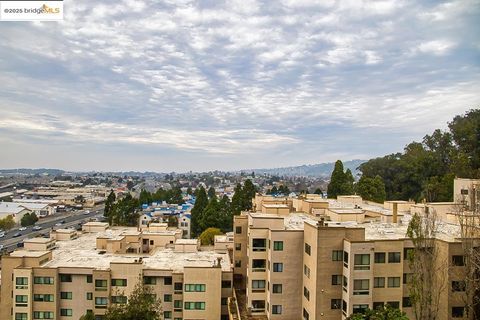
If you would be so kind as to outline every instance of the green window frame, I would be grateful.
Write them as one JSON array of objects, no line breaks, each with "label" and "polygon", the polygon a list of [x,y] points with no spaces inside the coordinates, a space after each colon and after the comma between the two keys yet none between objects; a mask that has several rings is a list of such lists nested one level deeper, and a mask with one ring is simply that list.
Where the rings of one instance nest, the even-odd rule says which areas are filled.
[{"label": "green window frame", "polygon": [[284,246],[284,242],[282,241],[274,241],[273,246],[274,251],[283,251]]}]

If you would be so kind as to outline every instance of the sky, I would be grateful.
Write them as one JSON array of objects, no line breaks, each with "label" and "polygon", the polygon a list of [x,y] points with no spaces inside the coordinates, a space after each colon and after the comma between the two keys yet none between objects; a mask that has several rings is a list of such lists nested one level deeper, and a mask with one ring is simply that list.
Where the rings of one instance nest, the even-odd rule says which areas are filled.
[{"label": "sky", "polygon": [[480,0],[433,1],[293,0],[263,1],[247,0],[165,1],[121,0],[66,0],[63,22],[0,22],[0,168],[56,168],[72,170],[183,172],[277,167],[355,159],[367,159],[400,151],[411,141],[419,141],[436,128],[445,129],[454,116],[480,106]]}]

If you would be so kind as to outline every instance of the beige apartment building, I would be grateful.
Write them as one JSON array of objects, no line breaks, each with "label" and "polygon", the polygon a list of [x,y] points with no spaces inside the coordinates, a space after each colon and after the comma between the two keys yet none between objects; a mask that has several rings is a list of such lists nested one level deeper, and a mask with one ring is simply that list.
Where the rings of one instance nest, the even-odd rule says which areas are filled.
[{"label": "beige apartment building", "polygon": [[[246,313],[272,319],[344,319],[354,312],[389,304],[406,312],[410,319],[414,319],[407,284],[410,273],[407,257],[414,244],[406,237],[407,222],[398,218],[398,205],[392,205],[393,213],[392,220],[398,219],[398,223],[375,221],[365,223],[328,221],[308,213],[294,212],[283,214],[256,212],[245,212],[234,218],[234,279],[239,292],[245,294]],[[462,287],[462,247],[458,239],[458,226],[442,223],[440,232],[436,242],[440,254],[438,270],[443,270],[442,284],[433,284],[446,288],[441,291],[439,320],[464,318],[464,307]]]},{"label": "beige apartment building", "polygon": [[[134,228],[115,228],[107,229],[102,225],[85,226],[89,232],[80,234],[76,237],[61,237],[56,239],[33,239],[26,242],[24,249],[16,251],[2,258],[1,284],[0,319],[28,320],[43,319],[76,320],[88,312],[93,312],[97,319],[101,319],[109,305],[113,303],[124,303],[139,280],[149,286],[161,301],[164,319],[181,320],[209,320],[228,319],[227,301],[232,295],[233,272],[229,255],[225,250],[218,252],[201,248],[197,240],[181,239],[181,229],[177,232],[166,230],[149,230],[141,233]],[[104,230],[95,234],[93,229]]]}]

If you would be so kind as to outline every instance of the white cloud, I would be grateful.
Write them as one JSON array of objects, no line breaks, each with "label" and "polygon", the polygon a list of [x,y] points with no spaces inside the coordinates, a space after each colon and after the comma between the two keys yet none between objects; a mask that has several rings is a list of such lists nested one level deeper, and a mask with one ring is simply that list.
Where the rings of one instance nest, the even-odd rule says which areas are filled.
[{"label": "white cloud", "polygon": [[455,47],[455,43],[453,41],[447,40],[431,40],[433,41],[424,42],[420,44],[417,48],[420,52],[425,53],[429,53],[435,55],[439,55],[439,56],[447,54]]}]

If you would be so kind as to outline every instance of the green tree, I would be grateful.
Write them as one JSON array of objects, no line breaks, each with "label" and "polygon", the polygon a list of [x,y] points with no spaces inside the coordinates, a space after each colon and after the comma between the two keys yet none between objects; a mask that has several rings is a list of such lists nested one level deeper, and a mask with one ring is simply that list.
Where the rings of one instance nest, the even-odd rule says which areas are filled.
[{"label": "green tree", "polygon": [[116,199],[116,196],[113,190],[111,190],[111,191],[107,198],[105,202],[104,215],[104,216],[108,218],[110,214]]},{"label": "green tree", "polygon": [[387,304],[386,306],[379,308],[374,310],[368,309],[363,313],[357,313],[353,314],[346,319],[349,320],[409,320],[405,313],[396,308],[394,308]]},{"label": "green tree", "polygon": [[74,200],[75,200],[76,203],[80,203],[81,204],[85,203],[85,199],[83,195],[80,195],[76,196]]},{"label": "green tree", "polygon": [[199,237],[200,240],[202,245],[213,245],[214,243],[214,239],[215,235],[222,235],[222,233],[220,229],[216,228],[208,228],[204,231],[203,231]]},{"label": "green tree", "polygon": [[224,232],[228,232],[233,230],[233,213],[232,213],[230,200],[227,195],[224,195],[220,201],[219,200],[219,205],[220,225],[216,227],[218,227]]},{"label": "green tree", "polygon": [[128,180],[126,186],[128,190],[132,190],[134,186],[134,182],[132,180]]},{"label": "green tree", "polygon": [[323,195],[323,193],[321,189],[320,188],[316,188],[314,192],[314,194]]},{"label": "green tree", "polygon": [[28,226],[33,225],[38,221],[38,218],[34,212],[30,213],[26,213],[21,219],[21,225],[24,227]]},{"label": "green tree", "polygon": [[201,226],[203,219],[203,213],[208,204],[208,197],[206,192],[203,186],[197,188],[195,194],[195,202],[194,206],[191,211],[191,232],[193,237],[198,236],[202,231],[202,226]]},{"label": "green tree", "polygon": [[238,215],[242,212],[244,198],[242,186],[239,182],[234,189],[234,194],[232,198],[231,208],[234,215]]},{"label": "green tree", "polygon": [[219,204],[216,196],[215,196],[210,199],[208,204],[206,208],[204,210],[202,215],[202,219],[200,221],[200,228],[202,231],[207,229],[207,228],[220,226],[221,222],[221,218],[219,210]]},{"label": "green tree", "polygon": [[356,193],[360,195],[363,199],[379,203],[383,203],[386,199],[385,186],[381,177],[377,175],[375,178],[365,177],[367,176],[362,176],[358,182],[355,186]]},{"label": "green tree", "polygon": [[129,297],[128,295],[127,303],[121,304],[111,304],[107,310],[105,315],[104,320],[136,320],[140,319],[145,320],[158,320],[162,319],[162,313],[161,300],[157,298],[153,290],[148,286],[144,285],[141,276]]},{"label": "green tree", "polygon": [[86,314],[81,316],[79,320],[95,320],[95,317],[93,312],[89,311],[88,310]]},{"label": "green tree", "polygon": [[193,195],[193,192],[191,187],[188,187],[186,192],[188,196],[189,195]]},{"label": "green tree", "polygon": [[344,172],[344,168],[343,164],[341,160],[337,160],[334,165],[334,169],[331,176],[330,182],[327,189],[328,197],[331,198],[335,198],[339,195],[349,195],[353,193],[353,185],[354,179],[352,173],[348,168],[346,172]]},{"label": "green tree", "polygon": [[150,204],[152,201],[152,197],[151,193],[147,191],[144,189],[142,189],[139,196],[139,201],[140,205],[145,204]]},{"label": "green tree", "polygon": [[133,198],[129,192],[126,196],[116,202],[113,206],[108,216],[108,220],[111,225],[130,226],[136,226],[138,222],[139,214],[137,213],[137,209],[139,205],[138,199]]},{"label": "green tree", "polygon": [[11,229],[15,226],[15,222],[13,217],[11,216],[13,215],[8,215],[8,216],[2,219],[0,219],[0,229],[7,231]]},{"label": "green tree", "polygon": [[208,190],[207,194],[210,199],[216,196],[215,189],[212,185]]},{"label": "green tree", "polygon": [[242,210],[248,211],[252,209],[253,205],[252,200],[255,196],[256,191],[255,187],[250,179],[247,179],[244,184],[242,191]]}]

